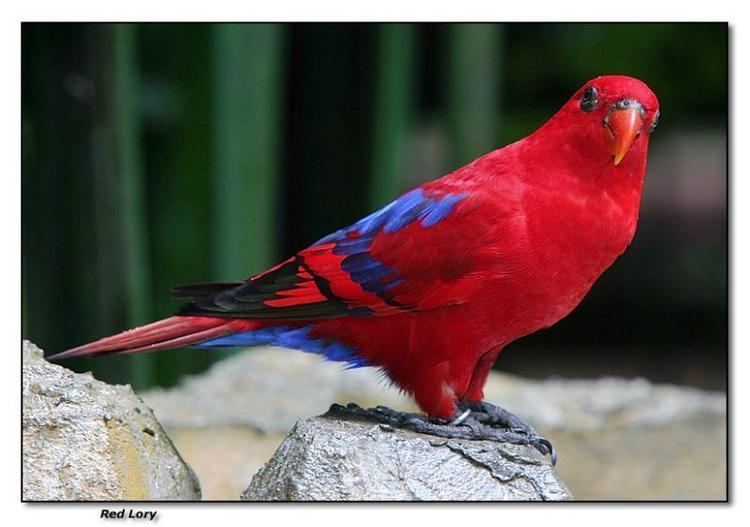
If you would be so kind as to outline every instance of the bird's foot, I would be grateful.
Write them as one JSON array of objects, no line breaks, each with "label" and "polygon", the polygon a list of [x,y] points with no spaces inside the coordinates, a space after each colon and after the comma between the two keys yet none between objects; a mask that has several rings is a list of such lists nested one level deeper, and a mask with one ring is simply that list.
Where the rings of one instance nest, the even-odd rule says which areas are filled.
[{"label": "bird's foot", "polygon": [[472,419],[480,424],[480,430],[491,430],[490,437],[497,432],[510,437],[504,441],[516,444],[524,444],[531,445],[545,455],[549,454],[553,465],[557,462],[557,453],[550,441],[543,437],[532,427],[514,414],[500,407],[484,401],[462,401],[457,404],[457,414],[459,419],[468,414],[464,419]]},{"label": "bird's foot", "polygon": [[487,440],[532,446],[545,455],[550,454],[552,465],[557,461],[557,453],[548,440],[541,436],[530,426],[514,415],[499,407],[483,402],[463,402],[458,405],[457,416],[451,420],[431,418],[423,414],[401,412],[382,406],[366,409],[352,403],[345,406],[335,404],[331,406],[329,413],[362,418],[375,421],[390,427],[406,429],[421,433],[452,439]]}]

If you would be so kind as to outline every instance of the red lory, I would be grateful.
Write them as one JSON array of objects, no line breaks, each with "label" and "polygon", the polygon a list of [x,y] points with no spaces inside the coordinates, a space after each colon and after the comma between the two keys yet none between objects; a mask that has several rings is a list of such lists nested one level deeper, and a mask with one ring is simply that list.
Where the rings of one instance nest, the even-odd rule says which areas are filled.
[{"label": "red lory", "polygon": [[521,337],[555,324],[577,306],[598,278],[626,249],[635,234],[645,174],[649,136],[659,119],[659,102],[644,82],[627,76],[601,76],[586,83],[540,128],[523,139],[486,154],[447,175],[413,189],[376,212],[317,241],[276,266],[243,281],[187,285],[175,288],[172,295],[185,302],[175,316],[62,352],[56,358],[112,353],[134,353],[180,347],[219,348],[273,345],[319,354],[329,360],[381,369],[395,385],[413,397],[426,415],[399,413],[384,407],[364,410],[353,404],[336,409],[418,431],[448,437],[489,438],[531,445],[555,456],[550,443],[515,415],[483,401],[483,388],[492,366],[505,346]]}]

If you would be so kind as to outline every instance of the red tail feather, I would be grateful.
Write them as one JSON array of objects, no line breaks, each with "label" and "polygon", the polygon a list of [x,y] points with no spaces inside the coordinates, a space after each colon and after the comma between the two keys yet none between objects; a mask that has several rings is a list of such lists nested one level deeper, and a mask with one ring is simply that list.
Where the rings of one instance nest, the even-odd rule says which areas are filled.
[{"label": "red tail feather", "polygon": [[133,329],[55,354],[47,359],[57,359],[88,356],[97,354],[116,353],[134,353],[167,349],[177,347],[187,346],[232,333],[237,330],[238,321],[234,321],[224,318],[188,316],[173,316],[144,326]]}]

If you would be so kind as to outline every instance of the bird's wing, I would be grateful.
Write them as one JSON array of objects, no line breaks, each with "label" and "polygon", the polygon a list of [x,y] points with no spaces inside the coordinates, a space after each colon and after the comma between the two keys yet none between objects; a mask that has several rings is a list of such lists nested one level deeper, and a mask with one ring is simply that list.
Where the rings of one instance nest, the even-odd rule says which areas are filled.
[{"label": "bird's wing", "polygon": [[471,216],[476,207],[471,192],[447,192],[428,187],[420,187],[402,196],[383,208],[348,227],[332,233],[278,265],[244,282],[181,286],[172,291],[174,296],[189,301],[179,313],[269,319],[312,319],[345,316],[381,316],[404,312],[424,310],[463,302],[470,294],[473,281],[467,279],[476,265],[477,251],[481,250],[482,240],[472,233]]}]

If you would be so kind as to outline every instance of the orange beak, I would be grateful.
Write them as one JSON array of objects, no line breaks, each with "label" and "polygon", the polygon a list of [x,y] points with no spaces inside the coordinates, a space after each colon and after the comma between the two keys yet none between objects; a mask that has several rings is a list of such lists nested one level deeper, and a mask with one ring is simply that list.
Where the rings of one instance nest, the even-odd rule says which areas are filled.
[{"label": "orange beak", "polygon": [[625,156],[640,133],[643,123],[639,107],[631,106],[626,108],[616,108],[612,110],[605,120],[605,126],[608,130],[612,144],[612,153],[614,156],[614,164],[618,165]]}]

